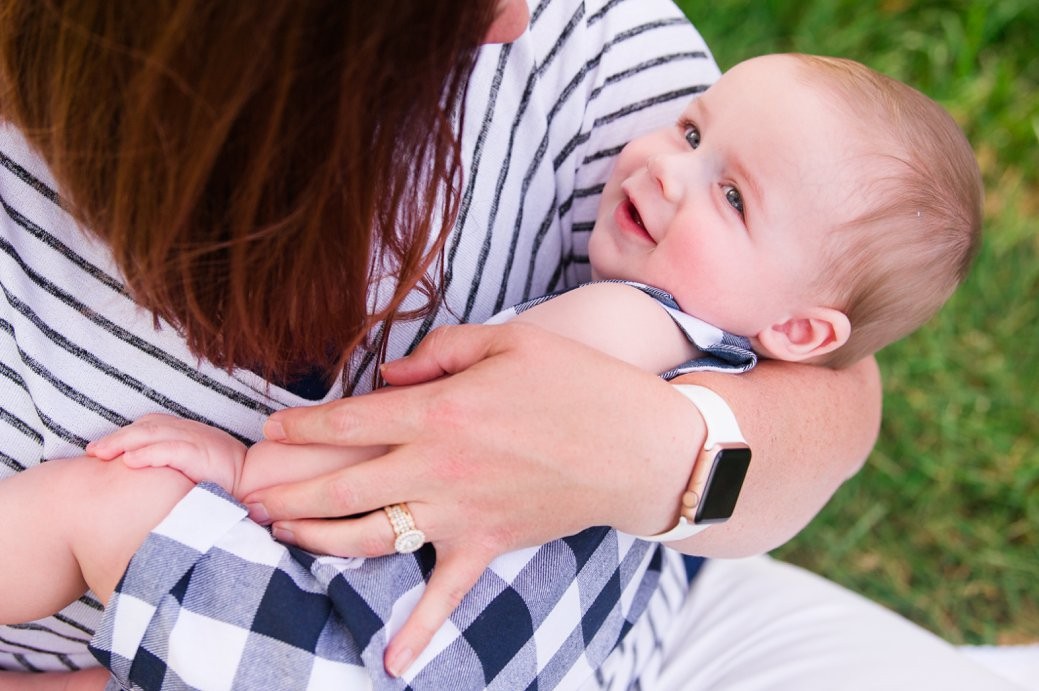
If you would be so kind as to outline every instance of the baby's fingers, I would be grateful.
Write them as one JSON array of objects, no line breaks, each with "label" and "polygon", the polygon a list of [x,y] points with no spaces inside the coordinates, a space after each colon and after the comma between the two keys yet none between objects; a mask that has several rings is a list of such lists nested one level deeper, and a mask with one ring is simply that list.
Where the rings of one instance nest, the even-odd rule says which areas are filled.
[{"label": "baby's fingers", "polygon": [[184,438],[183,422],[174,417],[160,414],[149,414],[132,423],[88,444],[85,450],[88,454],[102,460],[112,460],[125,452],[161,442]]},{"label": "baby's fingers", "polygon": [[200,455],[200,451],[197,445],[191,442],[179,440],[163,441],[123,452],[121,460],[124,464],[132,468],[157,467],[173,467],[186,472],[187,468],[194,464],[185,463],[185,459],[194,459]]},{"label": "baby's fingers", "polygon": [[385,670],[393,677],[400,677],[423,651],[443,624],[478,580],[491,560],[492,556],[473,552],[472,545],[453,553],[438,547],[436,565],[425,590],[409,618],[387,647],[384,658]]}]

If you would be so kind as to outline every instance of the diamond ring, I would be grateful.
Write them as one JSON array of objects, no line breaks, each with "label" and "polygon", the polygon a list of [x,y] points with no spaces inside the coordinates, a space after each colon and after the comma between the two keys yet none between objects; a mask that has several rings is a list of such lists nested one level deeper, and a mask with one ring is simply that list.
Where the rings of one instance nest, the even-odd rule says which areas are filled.
[{"label": "diamond ring", "polygon": [[398,503],[384,507],[385,512],[396,535],[394,546],[397,553],[404,554],[410,553],[419,549],[426,541],[425,534],[417,528],[410,512],[405,503]]}]

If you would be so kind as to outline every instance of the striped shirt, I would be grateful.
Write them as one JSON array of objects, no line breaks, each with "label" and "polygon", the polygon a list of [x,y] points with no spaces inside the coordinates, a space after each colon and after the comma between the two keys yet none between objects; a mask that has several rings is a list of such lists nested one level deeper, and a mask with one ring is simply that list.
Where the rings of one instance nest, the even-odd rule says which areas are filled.
[{"label": "striped shirt", "polygon": [[[533,6],[531,28],[516,44],[484,48],[471,81],[462,136],[465,176],[461,214],[445,251],[445,302],[438,312],[426,320],[397,324],[390,335],[388,357],[401,356],[435,326],[462,321],[481,321],[508,305],[588,279],[586,242],[602,186],[617,151],[633,135],[671,121],[689,98],[717,78],[717,69],[702,42],[674,6],[664,0],[544,0]],[[163,412],[207,422],[247,441],[258,439],[263,419],[275,409],[313,403],[243,370],[227,373],[193,356],[173,328],[155,328],[151,316],[133,304],[105,246],[81,231],[61,206],[53,179],[16,130],[0,124],[0,279],[4,298],[0,305],[0,478],[49,459],[80,454],[86,443],[147,413]],[[0,627],[0,669],[61,670],[97,664],[85,647],[100,623],[102,606],[89,593],[57,615],[28,625]],[[322,400],[364,392],[372,378],[373,354],[357,352],[345,377]],[[644,608],[670,611],[674,604],[661,587],[635,580],[654,593]],[[642,573],[651,561],[662,564],[661,582],[682,563],[644,550]]]}]

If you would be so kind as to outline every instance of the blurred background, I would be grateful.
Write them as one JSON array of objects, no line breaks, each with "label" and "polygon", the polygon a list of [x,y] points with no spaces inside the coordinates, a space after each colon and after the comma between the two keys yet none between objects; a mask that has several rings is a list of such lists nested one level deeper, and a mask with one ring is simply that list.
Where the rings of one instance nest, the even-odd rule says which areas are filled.
[{"label": "blurred background", "polygon": [[750,56],[773,52],[795,51],[850,57],[912,85],[944,105],[965,130],[976,151],[986,183],[985,243],[971,276],[937,318],[910,338],[886,349],[878,356],[884,379],[884,421],[880,439],[864,470],[841,489],[826,510],[794,541],[775,553],[885,604],[954,643],[1007,644],[1039,642],[1039,250],[1039,3],[1034,0],[959,0],[936,2],[905,0],[733,0],[717,3],[678,2],[706,39],[723,70]]}]

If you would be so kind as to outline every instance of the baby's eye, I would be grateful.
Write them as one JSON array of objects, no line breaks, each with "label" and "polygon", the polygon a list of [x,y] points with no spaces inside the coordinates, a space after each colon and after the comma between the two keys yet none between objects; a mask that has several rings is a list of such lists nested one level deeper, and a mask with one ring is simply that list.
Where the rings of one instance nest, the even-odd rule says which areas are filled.
[{"label": "baby's eye", "polygon": [[744,204],[741,193],[735,187],[727,186],[724,191],[726,201],[739,213],[741,217],[744,215]]},{"label": "baby's eye", "polygon": [[685,139],[692,149],[696,149],[699,147],[701,140],[701,136],[697,127],[690,123],[685,126],[683,134]]}]

